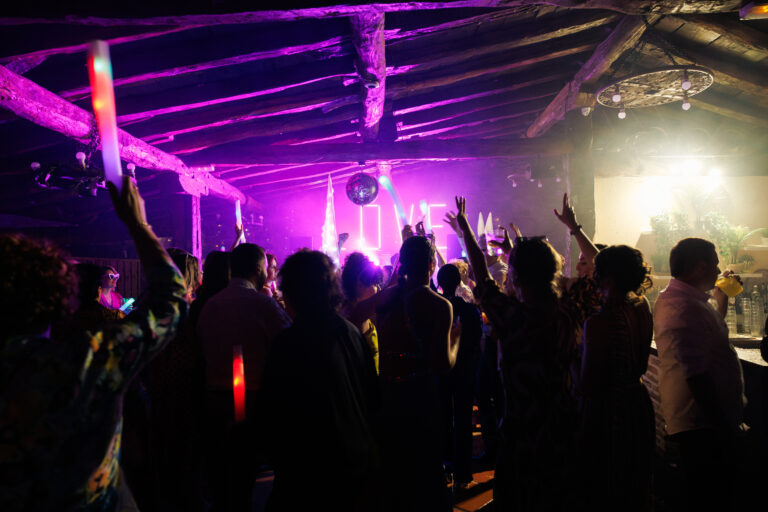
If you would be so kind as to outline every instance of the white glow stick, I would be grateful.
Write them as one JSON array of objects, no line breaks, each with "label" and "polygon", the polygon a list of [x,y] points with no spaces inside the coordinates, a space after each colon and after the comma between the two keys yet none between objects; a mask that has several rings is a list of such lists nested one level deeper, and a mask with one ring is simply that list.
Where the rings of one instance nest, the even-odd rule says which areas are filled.
[{"label": "white glow stick", "polygon": [[246,240],[242,221],[241,204],[239,199],[235,200],[235,205],[236,225],[238,230],[242,230],[242,232],[239,239],[240,243],[244,243]]},{"label": "white glow stick", "polygon": [[114,184],[120,192],[122,185],[122,173],[120,159],[113,84],[112,77],[112,69],[109,52],[109,46],[105,41],[97,40],[88,44],[88,62],[89,76],[92,93],[92,104],[100,136],[102,154],[106,180]]}]

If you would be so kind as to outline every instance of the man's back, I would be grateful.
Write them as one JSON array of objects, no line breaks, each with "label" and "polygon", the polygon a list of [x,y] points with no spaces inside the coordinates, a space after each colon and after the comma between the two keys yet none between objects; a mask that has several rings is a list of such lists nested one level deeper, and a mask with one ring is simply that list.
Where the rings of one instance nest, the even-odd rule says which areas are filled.
[{"label": "man's back", "polygon": [[662,292],[654,307],[654,325],[655,337],[660,359],[660,389],[663,411],[669,434],[714,426],[694,399],[687,379],[706,374],[712,380],[720,408],[727,416],[729,427],[735,429],[743,420],[743,380],[741,366],[735,351],[728,340],[728,330],[724,321],[707,302],[708,295],[677,279],[673,279],[667,289]]},{"label": "man's back", "polygon": [[201,313],[197,326],[197,333],[201,340],[206,362],[206,384],[209,389],[222,390],[231,388],[232,376],[232,346],[242,345],[244,359],[246,388],[254,390],[259,388],[264,363],[272,341],[281,331],[290,325],[290,320],[287,315],[273,299],[259,293],[251,282],[244,279],[233,278],[227,288],[217,294],[206,303]]}]

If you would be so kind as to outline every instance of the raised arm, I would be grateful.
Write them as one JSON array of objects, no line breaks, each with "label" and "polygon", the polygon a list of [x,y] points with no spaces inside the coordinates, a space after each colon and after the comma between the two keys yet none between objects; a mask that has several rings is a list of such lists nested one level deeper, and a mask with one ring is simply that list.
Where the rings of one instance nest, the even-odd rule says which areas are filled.
[{"label": "raised arm", "polygon": [[572,236],[574,236],[581,251],[584,257],[588,261],[593,262],[598,250],[594,244],[584,232],[581,225],[576,219],[574,210],[569,200],[567,192],[563,197],[562,212],[558,213],[556,209],[553,210],[555,215],[567,228]]},{"label": "raised arm", "polygon": [[146,220],[144,203],[135,184],[125,175],[122,190],[119,194],[114,186],[108,182],[109,190],[117,215],[126,226],[132,237],[148,283],[148,292],[133,312],[124,320],[107,328],[93,336],[91,344],[95,360],[104,363],[101,367],[103,376],[98,380],[113,390],[123,388],[152,356],[161,349],[165,342],[175,335],[179,321],[186,312],[185,287],[182,277]]},{"label": "raised arm", "polygon": [[485,256],[477,241],[466,216],[466,203],[465,198],[461,196],[456,196],[457,213],[455,217],[463,236],[470,265],[472,266],[475,277],[478,284],[486,280],[491,278],[486,261]]}]

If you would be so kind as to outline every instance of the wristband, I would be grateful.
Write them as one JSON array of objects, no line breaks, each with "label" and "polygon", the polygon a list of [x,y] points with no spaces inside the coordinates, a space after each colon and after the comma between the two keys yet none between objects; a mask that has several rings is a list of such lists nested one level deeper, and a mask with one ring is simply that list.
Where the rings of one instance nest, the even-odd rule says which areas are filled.
[{"label": "wristband", "polygon": [[577,224],[576,228],[575,229],[570,231],[570,233],[573,237],[574,236],[581,230],[583,226],[581,224]]}]

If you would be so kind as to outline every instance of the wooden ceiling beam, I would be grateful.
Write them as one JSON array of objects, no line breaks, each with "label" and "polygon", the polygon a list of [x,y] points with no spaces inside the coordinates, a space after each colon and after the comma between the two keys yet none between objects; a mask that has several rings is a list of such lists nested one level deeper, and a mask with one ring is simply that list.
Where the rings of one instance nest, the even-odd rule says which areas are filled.
[{"label": "wooden ceiling beam", "polygon": [[728,18],[724,16],[719,16],[710,15],[706,16],[700,15],[689,15],[685,16],[671,16],[672,19],[678,21],[715,33],[720,34],[719,41],[721,39],[749,50],[760,52],[768,55],[768,34],[749,26],[743,22]]},{"label": "wooden ceiling beam", "polygon": [[439,2],[375,3],[364,5],[340,5],[300,9],[219,14],[184,15],[140,18],[109,18],[71,15],[63,19],[31,18],[0,18],[0,25],[11,25],[65,23],[75,25],[105,26],[177,26],[200,25],[245,24],[303,20],[301,19],[345,17],[367,12],[372,8],[383,13],[422,10],[465,8],[493,8],[537,6],[552,6],[583,9],[605,9],[633,15],[660,14],[711,13],[737,11],[742,5],[742,0],[702,0],[694,2],[680,2],[676,0],[456,0]]},{"label": "wooden ceiling beam", "polygon": [[387,70],[386,70],[384,25],[385,21],[384,14],[374,10],[353,15],[350,19],[352,31],[352,40],[356,55],[355,64],[361,89],[361,95],[363,99],[358,128],[360,135],[364,141],[374,141],[378,139],[379,124],[384,112]]},{"label": "wooden ceiling beam", "polygon": [[546,138],[488,142],[474,140],[452,141],[413,141],[389,143],[346,143],[310,144],[294,146],[261,146],[249,145],[240,147],[237,155],[239,160],[255,163],[285,164],[333,162],[353,162],[407,160],[438,161],[449,160],[499,158],[511,158],[523,156],[565,154],[573,148],[567,140]]},{"label": "wooden ceiling beam", "polygon": [[[31,81],[0,66],[0,105],[18,116],[87,144],[91,140],[94,118],[92,114],[50,92]],[[247,203],[248,199],[242,192],[228,183],[213,176],[207,170],[191,168],[178,158],[150,145],[122,130],[118,130],[118,138],[121,158],[138,166],[149,170],[171,171],[177,174],[184,189],[196,195],[210,193],[231,200],[239,199],[243,204]]]},{"label": "wooden ceiling beam", "polygon": [[768,128],[768,110],[763,110],[751,105],[745,105],[727,97],[710,92],[707,92],[690,98],[691,105],[695,108],[699,108],[723,116],[766,128]]},{"label": "wooden ceiling beam", "polygon": [[552,102],[531,125],[525,134],[531,138],[541,135],[556,123],[564,118],[566,113],[574,108],[581,106],[579,100],[582,87],[592,85],[600,78],[623,53],[635,46],[646,29],[648,23],[654,23],[657,17],[647,21],[641,17],[625,16],[606,39],[599,44],[592,55],[570,82],[565,85]]}]

